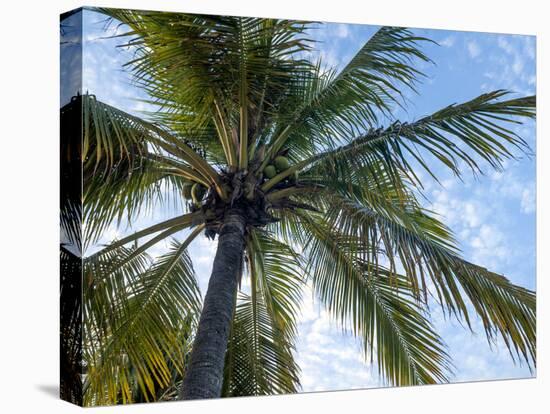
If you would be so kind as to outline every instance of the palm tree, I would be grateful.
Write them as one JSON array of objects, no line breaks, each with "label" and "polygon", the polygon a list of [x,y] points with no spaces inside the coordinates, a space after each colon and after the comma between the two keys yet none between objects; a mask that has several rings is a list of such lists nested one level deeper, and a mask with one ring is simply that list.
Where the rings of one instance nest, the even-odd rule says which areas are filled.
[{"label": "palm tree", "polygon": [[[83,211],[85,248],[93,247],[111,224],[134,221],[142,212],[173,202],[181,214],[103,245],[84,259],[84,403],[95,404],[298,392],[300,370],[293,358],[302,290],[309,285],[333,317],[363,342],[365,358],[376,359],[382,377],[395,386],[447,382],[453,367],[443,340],[430,324],[428,302],[432,295],[446,313],[469,326],[473,316],[481,319],[489,342],[501,337],[514,359],[535,366],[535,294],[503,277],[462,258],[451,231],[421,205],[422,184],[418,173],[423,170],[437,179],[429,157],[459,176],[467,169],[480,174],[482,162],[496,169],[516,151],[528,152],[527,144],[509,126],[535,116],[535,97],[511,97],[506,91],[496,90],[460,104],[453,104],[414,122],[400,122],[392,115],[408,89],[414,89],[421,77],[417,62],[430,62],[421,47],[428,41],[403,28],[383,27],[374,34],[343,69],[336,71],[310,59],[313,42],[307,39],[310,22],[107,9],[102,11],[129,27],[127,45],[136,53],[127,66],[158,110],[145,120],[105,104],[88,94],[75,97],[71,105],[81,108],[84,170]],[[206,295],[202,300],[187,248],[201,234],[218,241]],[[155,260],[146,253],[151,247],[171,237],[171,249]]]}]

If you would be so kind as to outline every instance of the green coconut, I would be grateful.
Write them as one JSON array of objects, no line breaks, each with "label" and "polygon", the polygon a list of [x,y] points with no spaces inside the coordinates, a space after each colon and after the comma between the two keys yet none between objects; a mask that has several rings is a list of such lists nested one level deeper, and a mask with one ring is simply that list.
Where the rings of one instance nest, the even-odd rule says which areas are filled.
[{"label": "green coconut", "polygon": [[190,200],[192,197],[191,190],[192,192],[193,183],[185,183],[183,186],[182,190],[183,196],[185,199]]},{"label": "green coconut", "polygon": [[264,172],[265,176],[269,179],[274,178],[277,173],[275,166],[271,165],[269,165],[265,167]]},{"label": "green coconut", "polygon": [[280,172],[284,171],[288,169],[290,165],[289,166],[289,161],[286,157],[282,156],[277,156],[274,160],[274,164],[278,172]]},{"label": "green coconut", "polygon": [[203,198],[206,191],[206,188],[202,185],[198,183],[195,183],[192,187],[191,191],[191,195],[194,202],[198,204],[202,199]]}]

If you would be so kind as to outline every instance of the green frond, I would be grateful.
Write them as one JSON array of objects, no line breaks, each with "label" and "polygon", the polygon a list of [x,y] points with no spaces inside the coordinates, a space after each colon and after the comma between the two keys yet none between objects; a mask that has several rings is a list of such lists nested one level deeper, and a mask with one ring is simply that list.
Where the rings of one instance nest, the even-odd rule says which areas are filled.
[{"label": "green frond", "polygon": [[248,118],[249,106],[248,89],[249,87],[248,82],[249,70],[248,63],[250,52],[248,49],[249,45],[248,37],[249,35],[244,19],[239,17],[237,21],[239,62],[238,68],[239,78],[239,89],[238,93],[239,113],[239,168],[245,170],[248,168]]},{"label": "green frond", "polygon": [[203,224],[204,218],[200,212],[194,212],[174,217],[146,228],[124,237],[122,239],[116,240],[105,246],[100,250],[94,253],[91,257],[95,257],[99,256],[123,246],[160,232],[162,232],[142,245],[144,246],[151,246],[153,242],[155,243],[160,241],[179,231],[192,226]]},{"label": "green frond", "polygon": [[256,230],[251,233],[247,247],[247,253],[249,257],[249,267],[250,275],[254,277],[257,284],[258,293],[263,296],[265,303],[272,318],[279,328],[283,332],[290,338],[294,338],[297,332],[296,324],[301,302],[301,295],[304,284],[304,278],[301,273],[299,256],[291,247],[279,241],[267,232]]},{"label": "green frond", "polygon": [[[109,225],[116,221],[120,222],[123,218],[131,223],[135,217],[146,211],[171,203],[183,208],[179,194],[184,183],[189,180],[196,181],[203,180],[209,185],[211,181],[210,176],[206,179],[202,171],[206,170],[205,161],[197,162],[193,150],[181,142],[177,148],[180,162],[186,162],[180,168],[188,172],[187,176],[167,170],[158,151],[176,147],[170,134],[156,126],[99,101],[92,95],[84,95],[76,97],[61,110],[62,131],[72,136],[62,137],[66,141],[70,141],[81,148],[78,155],[78,161],[82,163],[83,173],[83,210],[84,236],[87,246],[95,242]],[[190,165],[203,169],[198,172],[191,169]],[[76,123],[83,126],[76,128],[67,127]]]},{"label": "green frond", "polygon": [[152,264],[143,254],[121,266],[116,263],[132,253],[131,249],[120,249],[84,262],[84,325],[85,329],[84,354],[86,369],[85,392],[85,405],[112,404],[135,402],[141,398],[145,401],[157,400],[165,389],[172,386],[175,370],[180,376],[184,373],[186,356],[189,350],[194,325],[201,307],[201,300],[192,265],[185,249],[196,234],[192,234],[184,243],[173,243],[171,249]]},{"label": "green frond", "polygon": [[509,128],[506,124],[520,124],[523,119],[533,118],[535,114],[536,97],[529,97],[506,100],[499,99],[509,94],[505,91],[495,91],[458,105],[452,105],[410,124],[397,122],[388,127],[370,131],[354,139],[339,148],[315,155],[301,162],[301,168],[314,164],[321,168],[332,168],[335,172],[356,171],[358,167],[363,167],[363,171],[369,172],[368,167],[379,165],[398,182],[404,176],[412,183],[421,184],[415,171],[421,168],[437,180],[432,170],[424,159],[425,154],[431,155],[458,176],[462,174],[463,164],[474,173],[483,173],[479,160],[483,160],[495,169],[501,169],[503,159],[514,158],[513,148],[523,152],[528,151],[528,147],[524,140]]},{"label": "green frond", "polygon": [[433,329],[421,305],[416,299],[413,288],[408,279],[384,268],[381,263],[368,261],[368,245],[360,251],[352,236],[338,233],[329,226],[320,218],[298,214],[304,232],[310,237],[306,249],[306,269],[311,278],[314,290],[331,315],[363,341],[365,354],[372,359],[376,356],[376,361],[383,378],[393,385],[405,385],[428,384],[447,381],[451,366],[449,357],[442,340]]},{"label": "green frond", "polygon": [[[383,361],[379,364],[379,370],[383,378],[389,379],[391,384],[429,384],[443,382],[447,382],[452,371],[451,357],[447,352],[443,340],[435,331],[430,322],[425,308],[416,301],[410,285],[406,277],[393,275],[386,269],[373,269],[369,263],[360,262],[367,275],[367,285],[377,303],[378,310],[377,327],[378,332],[388,331],[393,333],[377,339],[375,352],[377,361]],[[399,356],[402,352],[408,361],[405,365],[399,361]]]},{"label": "green frond", "polygon": [[[121,36],[128,39],[126,44],[135,50],[136,58],[126,64],[132,71],[136,81],[148,94],[154,104],[160,107],[157,119],[203,149],[213,158],[224,161],[230,166],[236,166],[236,151],[243,159],[248,157],[248,137],[253,143],[262,129],[276,113],[272,111],[294,85],[297,74],[308,71],[310,64],[296,57],[298,52],[309,49],[309,42],[303,35],[308,23],[296,21],[225,16],[214,16],[159,12],[100,9],[104,13],[128,25],[130,30]],[[186,88],[176,87],[184,83]]]},{"label": "green frond", "polygon": [[299,387],[299,369],[293,357],[295,339],[297,332],[297,322],[303,282],[296,253],[289,247],[260,230],[255,230],[249,235],[246,249],[248,258],[246,279],[250,281],[250,295],[241,294],[238,301],[226,358],[224,392],[225,396],[278,394],[298,392]]},{"label": "green frond", "polygon": [[284,145],[296,152],[303,152],[303,148],[312,149],[315,143],[335,148],[347,137],[353,136],[378,124],[379,120],[382,116],[391,116],[392,105],[397,103],[402,94],[401,88],[413,88],[415,83],[422,73],[413,67],[415,59],[419,61],[430,61],[420,48],[420,44],[429,40],[415,36],[408,29],[395,27],[383,27],[369,39],[352,60],[338,73],[332,69],[327,71],[318,64],[310,74],[304,76],[301,95],[292,96],[282,104],[278,129],[269,144],[268,158],[275,155]]},{"label": "green frond", "polygon": [[475,312],[482,320],[488,340],[495,339],[497,332],[501,336],[512,356],[517,355],[529,365],[536,363],[536,305],[534,292],[517,286],[504,277],[489,271],[483,267],[471,264],[460,257],[450,232],[443,224],[420,209],[402,210],[398,217],[385,216],[377,212],[364,200],[349,200],[337,197],[331,199],[332,209],[326,215],[327,223],[345,235],[358,238],[358,245],[364,244],[371,246],[372,253],[367,255],[367,259],[370,263],[385,260],[390,261],[390,274],[397,272],[397,264],[401,265],[417,299],[427,302],[427,296],[430,291],[428,278],[436,293],[439,303],[451,313],[464,320],[470,325],[470,313],[467,306],[467,299],[472,304]]},{"label": "green frond", "polygon": [[526,362],[531,370],[536,364],[536,299],[535,292],[513,284],[510,280],[503,276],[490,271],[480,266],[475,265],[455,256],[451,258],[449,265],[474,308],[483,323],[485,333],[489,341],[495,341],[499,335],[503,340],[511,355]]},{"label": "green frond", "polygon": [[293,354],[294,346],[285,333],[280,329],[272,318],[263,297],[257,294],[254,301],[251,296],[241,293],[238,299],[226,357],[223,392],[223,396],[245,396],[296,393],[299,388],[299,368],[294,360]]},{"label": "green frond", "polygon": [[82,227],[85,233],[86,247],[96,242],[102,236],[104,231],[111,225],[121,226],[122,221],[131,225],[135,219],[157,208],[172,206],[183,209],[187,209],[182,200],[181,194],[183,185],[188,181],[184,178],[171,173],[166,173],[155,168],[143,173],[133,174],[125,178],[109,180],[109,184],[99,182],[99,180],[94,184],[95,188],[87,187],[90,191],[88,200],[84,204],[84,219],[82,223]]}]

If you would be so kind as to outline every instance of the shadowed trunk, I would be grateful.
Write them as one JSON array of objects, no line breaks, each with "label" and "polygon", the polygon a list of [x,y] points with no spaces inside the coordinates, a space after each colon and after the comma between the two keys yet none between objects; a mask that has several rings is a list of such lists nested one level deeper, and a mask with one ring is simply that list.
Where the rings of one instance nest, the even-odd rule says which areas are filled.
[{"label": "shadowed trunk", "polygon": [[179,397],[184,400],[193,399],[220,398],[222,388],[224,363],[228,340],[234,309],[234,303],[243,256],[246,221],[243,211],[237,209],[231,209],[226,214],[219,236],[217,250],[209,283],[190,359]]}]

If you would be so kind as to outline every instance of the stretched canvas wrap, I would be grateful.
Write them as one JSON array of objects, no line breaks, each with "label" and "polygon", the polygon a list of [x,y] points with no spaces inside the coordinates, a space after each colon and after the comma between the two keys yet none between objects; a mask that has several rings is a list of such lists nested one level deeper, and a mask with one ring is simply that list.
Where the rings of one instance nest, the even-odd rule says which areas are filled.
[{"label": "stretched canvas wrap", "polygon": [[132,10],[82,8],[61,15],[61,398],[85,406],[357,389],[532,377],[536,374],[535,225],[535,38],[531,36]]}]

